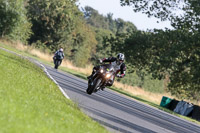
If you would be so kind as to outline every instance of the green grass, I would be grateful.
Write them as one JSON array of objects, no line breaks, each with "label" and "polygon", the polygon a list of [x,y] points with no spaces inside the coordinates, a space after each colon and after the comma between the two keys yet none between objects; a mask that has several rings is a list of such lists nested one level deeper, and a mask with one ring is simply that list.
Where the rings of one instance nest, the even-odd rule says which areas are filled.
[{"label": "green grass", "polygon": [[[183,116],[176,113],[168,109],[164,108],[153,102],[146,99],[146,98],[139,96],[135,96],[126,91],[114,87],[110,87],[111,90],[112,88],[112,90],[127,96],[131,98],[135,99],[139,101],[154,107],[169,113],[177,116],[195,123],[200,124],[200,122],[195,120],[188,117]],[[5,45],[4,45],[0,43],[0,46],[6,48],[10,50],[12,50],[23,55],[24,55],[35,58],[35,59],[40,60],[40,61],[49,65],[53,66],[53,63],[48,62],[40,59],[40,58],[34,56],[28,53],[20,51],[18,51],[9,46]],[[87,78],[88,77],[84,74],[77,71],[75,71],[65,67],[60,67],[58,68],[66,72],[76,76],[78,77],[86,80]]]},{"label": "green grass", "polygon": [[108,132],[104,128],[87,116],[80,111],[76,104],[69,100],[65,98],[58,88],[44,73],[40,68],[28,61],[22,58],[4,51],[0,49],[0,114],[0,133],[34,133],[38,132],[43,133],[60,133],[65,132],[76,133],[80,132],[87,133],[99,132],[97,133]]}]

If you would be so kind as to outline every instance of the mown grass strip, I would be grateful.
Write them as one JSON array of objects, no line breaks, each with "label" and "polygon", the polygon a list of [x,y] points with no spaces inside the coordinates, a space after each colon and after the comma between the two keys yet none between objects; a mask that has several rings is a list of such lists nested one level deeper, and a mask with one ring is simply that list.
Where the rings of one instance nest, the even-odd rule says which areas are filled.
[{"label": "mown grass strip", "polygon": [[76,104],[65,98],[56,85],[45,75],[43,71],[34,64],[22,58],[4,51],[0,49],[0,114],[0,132],[11,133],[34,133],[38,132],[45,133],[64,133],[68,132],[72,133],[99,132],[97,133],[107,132],[104,128],[87,116],[82,113],[79,109]]}]

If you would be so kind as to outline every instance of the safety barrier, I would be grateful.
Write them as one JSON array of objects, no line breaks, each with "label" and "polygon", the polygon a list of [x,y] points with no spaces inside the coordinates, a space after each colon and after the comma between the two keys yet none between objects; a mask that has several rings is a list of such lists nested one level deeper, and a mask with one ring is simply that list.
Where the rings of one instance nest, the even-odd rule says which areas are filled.
[{"label": "safety barrier", "polygon": [[175,100],[177,99],[172,99],[165,96],[163,96],[161,100],[160,105],[161,106],[175,112],[184,116],[191,117],[191,118],[196,120],[199,121],[200,121],[200,106],[194,105],[191,103],[186,102],[182,100],[181,101]]}]

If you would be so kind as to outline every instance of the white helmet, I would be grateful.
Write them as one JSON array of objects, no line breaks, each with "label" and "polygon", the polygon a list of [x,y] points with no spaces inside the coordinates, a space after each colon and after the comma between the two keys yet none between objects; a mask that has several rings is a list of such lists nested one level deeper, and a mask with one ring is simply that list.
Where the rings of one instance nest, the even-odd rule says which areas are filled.
[{"label": "white helmet", "polygon": [[63,52],[63,48],[60,48],[59,51]]},{"label": "white helmet", "polygon": [[123,55],[125,54],[120,53],[117,55],[117,59],[121,61],[124,61],[125,56]]}]

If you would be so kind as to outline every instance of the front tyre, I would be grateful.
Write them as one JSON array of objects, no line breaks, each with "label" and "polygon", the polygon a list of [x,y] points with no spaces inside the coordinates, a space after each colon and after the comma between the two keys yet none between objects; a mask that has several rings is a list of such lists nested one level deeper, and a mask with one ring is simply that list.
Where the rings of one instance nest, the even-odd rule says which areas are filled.
[{"label": "front tyre", "polygon": [[58,65],[59,66],[61,61],[57,60],[55,62],[55,69],[58,69]]},{"label": "front tyre", "polygon": [[92,87],[90,86],[88,86],[87,91],[86,89],[87,94],[91,95],[93,91]]},{"label": "front tyre", "polygon": [[93,81],[93,85],[89,84],[91,85],[88,85],[87,91],[86,89],[87,94],[91,95],[96,89],[97,91],[97,89],[99,86],[101,82],[101,79],[96,79]]}]

